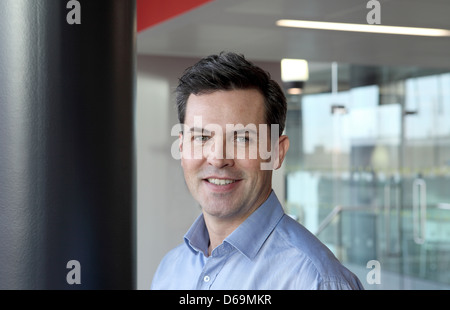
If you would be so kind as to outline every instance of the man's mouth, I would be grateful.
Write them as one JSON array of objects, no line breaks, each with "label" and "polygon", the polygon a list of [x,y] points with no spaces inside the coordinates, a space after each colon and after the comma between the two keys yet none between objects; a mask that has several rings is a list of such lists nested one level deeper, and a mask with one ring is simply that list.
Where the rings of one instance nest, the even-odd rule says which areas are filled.
[{"label": "man's mouth", "polygon": [[236,180],[230,179],[221,179],[213,178],[210,178],[206,179],[208,182],[216,185],[227,185],[236,182]]}]

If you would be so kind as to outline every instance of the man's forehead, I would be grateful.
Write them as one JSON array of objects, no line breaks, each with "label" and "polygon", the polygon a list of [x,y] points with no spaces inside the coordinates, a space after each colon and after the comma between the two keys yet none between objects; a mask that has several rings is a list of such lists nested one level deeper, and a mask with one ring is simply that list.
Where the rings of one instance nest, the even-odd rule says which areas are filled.
[{"label": "man's forehead", "polygon": [[187,126],[192,127],[206,128],[208,126],[220,125],[225,130],[227,126],[241,124],[244,126],[251,124],[264,124],[266,120],[264,110],[264,100],[257,90],[236,90],[234,91],[218,91],[211,93],[190,97],[187,104],[184,122]]},{"label": "man's forehead", "polygon": [[237,113],[241,111],[256,110],[264,110],[264,98],[259,91],[253,89],[239,90],[219,91],[199,94],[192,94],[187,98],[186,107],[187,113],[190,110],[203,110],[207,111],[212,110],[221,110],[230,109]]}]

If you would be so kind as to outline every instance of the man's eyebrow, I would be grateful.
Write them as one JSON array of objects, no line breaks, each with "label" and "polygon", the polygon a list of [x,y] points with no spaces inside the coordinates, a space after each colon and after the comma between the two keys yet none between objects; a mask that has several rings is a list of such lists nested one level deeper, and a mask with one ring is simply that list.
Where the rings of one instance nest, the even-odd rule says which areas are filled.
[{"label": "man's eyebrow", "polygon": [[[249,128],[243,127],[245,128],[232,128],[234,129],[229,131],[235,134],[241,134],[247,132],[251,134],[258,134],[257,130],[252,129],[254,128]],[[211,135],[211,131],[205,128],[197,127],[192,127],[188,130],[192,133],[196,132],[197,133],[202,133],[206,135]]]},{"label": "man's eyebrow", "polygon": [[252,128],[242,128],[236,129],[232,128],[234,129],[229,131],[232,132],[236,134],[241,134],[247,132],[251,134],[255,134],[256,136],[257,132],[257,131]]},{"label": "man's eyebrow", "polygon": [[206,134],[210,134],[212,133],[208,130],[204,128],[196,127],[191,127],[190,130],[191,134],[192,132],[196,132],[198,133],[200,132]]}]

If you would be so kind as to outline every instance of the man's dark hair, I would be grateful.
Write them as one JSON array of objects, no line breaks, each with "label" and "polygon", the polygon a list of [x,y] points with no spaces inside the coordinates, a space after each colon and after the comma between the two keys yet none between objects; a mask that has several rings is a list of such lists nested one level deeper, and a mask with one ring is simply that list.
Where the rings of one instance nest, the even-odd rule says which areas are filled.
[{"label": "man's dark hair", "polygon": [[176,101],[179,123],[184,124],[187,101],[191,94],[197,95],[211,93],[215,91],[224,90],[257,89],[263,95],[265,103],[265,118],[268,125],[275,124],[279,124],[279,134],[282,135],[285,125],[286,113],[287,107],[286,98],[283,91],[277,82],[271,79],[270,74],[246,59],[243,55],[229,52],[222,52],[218,55],[211,55],[202,59],[191,67],[187,68],[182,76],[176,89],[177,96]]}]

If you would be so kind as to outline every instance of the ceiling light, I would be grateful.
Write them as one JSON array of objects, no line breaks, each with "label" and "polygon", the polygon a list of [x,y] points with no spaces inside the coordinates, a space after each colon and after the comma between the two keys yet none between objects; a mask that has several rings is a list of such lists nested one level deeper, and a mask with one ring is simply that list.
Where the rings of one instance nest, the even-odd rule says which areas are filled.
[{"label": "ceiling light", "polygon": [[309,77],[308,62],[302,59],[281,59],[281,73],[283,82],[300,81],[307,81]]},{"label": "ceiling light", "polygon": [[298,95],[302,94],[302,90],[304,86],[304,82],[308,80],[309,76],[308,63],[306,60],[300,59],[281,59],[281,77],[288,94],[293,95]]},{"label": "ceiling light", "polygon": [[302,28],[326,30],[346,31],[375,33],[388,34],[408,35],[423,36],[433,36],[437,37],[446,36],[450,36],[450,30],[443,29],[429,28],[404,27],[396,26],[373,25],[367,24],[359,24],[343,23],[297,20],[282,19],[276,22],[276,26],[287,27]]}]

